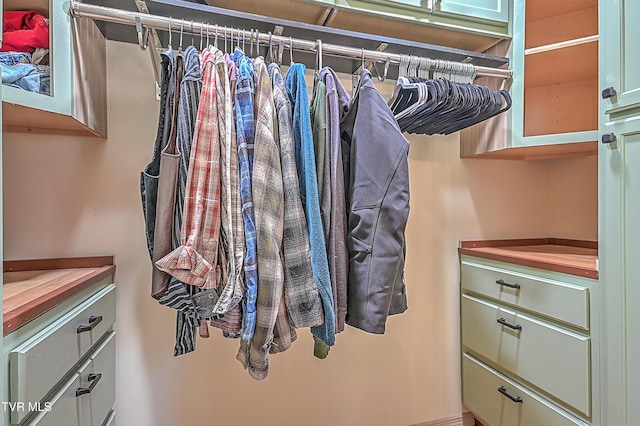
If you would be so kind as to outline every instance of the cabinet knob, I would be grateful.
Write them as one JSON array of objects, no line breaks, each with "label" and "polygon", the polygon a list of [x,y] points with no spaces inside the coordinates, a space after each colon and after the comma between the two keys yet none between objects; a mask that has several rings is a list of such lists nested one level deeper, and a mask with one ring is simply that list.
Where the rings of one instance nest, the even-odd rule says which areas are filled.
[{"label": "cabinet knob", "polygon": [[601,139],[603,144],[610,144],[617,141],[616,136],[613,132],[608,132],[603,134]]},{"label": "cabinet knob", "polygon": [[605,99],[611,98],[616,96],[618,94],[613,86],[605,88],[602,92],[602,98]]}]

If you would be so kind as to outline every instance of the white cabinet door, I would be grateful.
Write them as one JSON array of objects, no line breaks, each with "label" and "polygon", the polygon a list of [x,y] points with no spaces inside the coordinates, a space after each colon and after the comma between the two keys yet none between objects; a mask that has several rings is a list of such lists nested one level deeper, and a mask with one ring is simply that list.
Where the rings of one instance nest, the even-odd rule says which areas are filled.
[{"label": "white cabinet door", "polygon": [[489,20],[507,23],[509,20],[509,0],[435,0],[435,11],[450,13],[483,20]]}]

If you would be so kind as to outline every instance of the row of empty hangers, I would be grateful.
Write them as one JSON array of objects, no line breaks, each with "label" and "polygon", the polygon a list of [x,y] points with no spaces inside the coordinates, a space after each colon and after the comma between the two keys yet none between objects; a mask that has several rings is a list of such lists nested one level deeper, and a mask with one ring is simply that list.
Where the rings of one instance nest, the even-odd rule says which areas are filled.
[{"label": "row of empty hangers", "polygon": [[401,130],[408,133],[432,135],[437,134],[450,134],[491,118],[510,109],[512,102],[509,92],[505,90],[492,90],[485,86],[473,84],[477,73],[475,67],[469,64],[414,57],[402,55],[399,67],[399,76],[392,95],[388,103]]}]

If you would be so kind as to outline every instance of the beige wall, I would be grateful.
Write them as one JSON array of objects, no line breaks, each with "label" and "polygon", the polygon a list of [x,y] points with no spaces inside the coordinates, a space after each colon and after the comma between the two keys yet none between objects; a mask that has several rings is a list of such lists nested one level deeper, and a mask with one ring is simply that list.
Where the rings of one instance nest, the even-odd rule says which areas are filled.
[{"label": "beige wall", "polygon": [[139,191],[139,172],[151,158],[158,104],[154,99],[153,75],[147,54],[136,46],[108,42],[109,140],[103,141],[89,138],[4,134],[4,206],[5,255],[7,259],[115,254],[117,266],[117,400],[118,424],[125,426],[174,426],[190,424],[243,425],[333,425],[403,426],[458,415],[461,411],[460,397],[457,242],[462,239],[503,238],[549,236],[593,239],[597,238],[596,158],[533,162],[458,159],[458,137],[410,137],[411,211],[407,232],[408,247],[406,273],[409,309],[405,314],[388,319],[387,334],[377,337],[349,327],[338,339],[327,360],[314,359],[309,333],[302,329],[291,351],[271,357],[271,374],[264,382],[254,382],[234,358],[239,341],[223,339],[215,330],[210,340],[199,340],[197,352],[177,358],[172,357],[175,314],[149,298],[150,262],[146,251]]}]

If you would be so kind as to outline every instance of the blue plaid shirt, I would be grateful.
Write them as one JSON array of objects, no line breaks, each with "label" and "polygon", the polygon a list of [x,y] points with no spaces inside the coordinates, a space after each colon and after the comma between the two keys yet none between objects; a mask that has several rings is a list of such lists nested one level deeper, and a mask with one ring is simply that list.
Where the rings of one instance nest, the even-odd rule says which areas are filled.
[{"label": "blue plaid shirt", "polygon": [[254,123],[254,94],[255,90],[253,65],[250,59],[245,56],[241,49],[236,48],[232,58],[236,64],[238,72],[235,100],[238,155],[239,155],[240,183],[242,210],[245,233],[246,254],[245,255],[244,266],[246,297],[243,303],[243,320],[241,340],[251,340],[255,331],[256,317],[256,304],[258,283],[256,245],[256,233],[251,184],[253,165],[255,128]]}]

